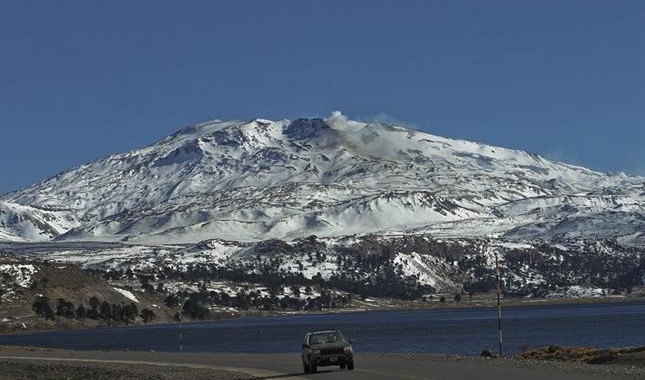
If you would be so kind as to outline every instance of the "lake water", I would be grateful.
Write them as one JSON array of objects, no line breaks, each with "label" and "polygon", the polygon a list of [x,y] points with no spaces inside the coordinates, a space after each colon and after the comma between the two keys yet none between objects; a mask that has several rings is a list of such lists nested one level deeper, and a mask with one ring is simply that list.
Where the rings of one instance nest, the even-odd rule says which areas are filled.
[{"label": "lake water", "polygon": [[[487,308],[460,308],[427,310],[366,312],[338,314],[249,318],[182,324],[183,351],[200,352],[235,352],[262,353],[299,351],[303,336],[306,331],[338,328],[354,341],[354,349],[358,352],[411,352],[477,355],[484,349],[497,350],[497,309]],[[562,345],[581,345],[599,347],[645,346],[645,302],[567,305],[549,305],[508,308],[503,309],[504,353],[518,353],[523,346],[536,347],[553,344]],[[178,351],[178,325],[163,324],[114,328],[0,335],[0,344],[43,346],[81,350],[127,349],[134,350]]]}]

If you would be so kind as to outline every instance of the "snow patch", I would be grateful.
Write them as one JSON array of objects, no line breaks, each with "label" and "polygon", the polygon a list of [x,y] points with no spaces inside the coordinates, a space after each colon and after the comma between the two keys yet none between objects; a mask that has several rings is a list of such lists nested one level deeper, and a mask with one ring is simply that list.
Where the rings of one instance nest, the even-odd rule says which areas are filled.
[{"label": "snow patch", "polygon": [[575,285],[577,286],[560,287],[554,291],[547,294],[545,298],[582,298],[580,297],[588,298],[593,297],[593,298],[606,296],[610,294],[607,289],[592,287],[579,286]]},{"label": "snow patch", "polygon": [[25,264],[0,264],[0,273],[4,275],[9,277],[9,282],[23,288],[29,288],[33,282],[36,271],[35,265]]},{"label": "snow patch", "polygon": [[121,294],[128,299],[134,302],[139,303],[139,301],[133,293],[127,290],[115,287],[113,287],[114,290]]}]

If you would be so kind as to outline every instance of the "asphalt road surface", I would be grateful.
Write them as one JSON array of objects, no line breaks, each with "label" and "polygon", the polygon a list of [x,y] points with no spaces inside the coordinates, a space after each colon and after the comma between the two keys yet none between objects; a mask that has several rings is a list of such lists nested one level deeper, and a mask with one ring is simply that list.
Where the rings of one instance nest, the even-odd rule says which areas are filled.
[{"label": "asphalt road surface", "polygon": [[122,365],[141,364],[167,366],[169,371],[174,367],[187,367],[218,371],[225,370],[234,371],[244,374],[243,379],[287,379],[291,380],[312,379],[341,379],[364,380],[396,379],[405,380],[444,380],[448,379],[471,380],[493,379],[498,380],[543,380],[564,379],[576,380],[613,379],[634,379],[638,376],[601,366],[573,366],[561,363],[536,363],[502,359],[423,357],[409,357],[398,355],[356,354],[355,361],[356,368],[352,371],[342,370],[337,367],[320,367],[318,374],[303,374],[299,353],[287,354],[159,353],[153,352],[103,351],[72,351],[55,350],[51,351],[0,351],[0,360],[40,361],[100,363],[110,363]]}]

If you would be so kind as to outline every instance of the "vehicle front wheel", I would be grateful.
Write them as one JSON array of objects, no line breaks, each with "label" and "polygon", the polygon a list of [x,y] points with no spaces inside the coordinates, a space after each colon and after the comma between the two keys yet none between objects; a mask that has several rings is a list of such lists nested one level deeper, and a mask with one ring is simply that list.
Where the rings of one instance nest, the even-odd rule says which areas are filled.
[{"label": "vehicle front wheel", "polygon": [[346,367],[346,365],[345,364],[341,364],[339,365],[340,369],[345,369]]},{"label": "vehicle front wheel", "polygon": [[352,370],[354,369],[354,365],[353,360],[352,362],[348,362],[347,364],[347,368],[348,370]]},{"label": "vehicle front wheel", "polygon": [[310,373],[311,369],[310,371],[310,365],[306,364],[303,359],[302,364],[303,362],[303,369],[304,373]]}]

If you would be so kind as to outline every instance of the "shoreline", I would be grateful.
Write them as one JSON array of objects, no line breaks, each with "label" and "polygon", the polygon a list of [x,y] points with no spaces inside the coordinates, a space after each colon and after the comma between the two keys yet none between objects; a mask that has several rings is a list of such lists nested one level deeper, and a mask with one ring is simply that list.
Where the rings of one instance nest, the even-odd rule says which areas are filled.
[{"label": "shoreline", "polygon": [[[353,307],[308,311],[295,310],[291,311],[257,311],[253,310],[231,311],[221,311],[218,318],[199,320],[182,319],[182,324],[187,324],[225,320],[251,318],[340,314],[348,314],[368,312],[386,312],[409,311],[455,309],[480,309],[497,308],[497,303],[488,300],[464,301],[459,302],[449,301],[444,302],[436,301],[425,302],[421,301],[407,301],[383,299],[377,299],[385,303],[371,304],[365,301],[359,301],[364,304]],[[552,306],[627,303],[634,303],[645,302],[645,296],[607,296],[603,297],[567,298],[510,298],[502,299],[501,305],[502,313],[504,308],[527,308],[539,306]],[[173,325],[177,323],[165,321],[153,322],[146,323],[126,324],[108,324],[92,326],[64,325],[48,325],[47,328],[23,329],[8,332],[0,331],[0,335],[53,331],[88,330],[107,328],[119,328],[141,326]],[[0,322],[1,323],[14,322],[19,324],[21,319]],[[41,319],[41,317],[31,316],[29,318]]]},{"label": "shoreline", "polygon": [[[393,312],[468,309],[493,309],[497,307],[496,303],[478,301],[444,302],[434,301],[428,302],[395,300],[396,304],[363,305],[359,307],[331,309],[305,312],[301,311],[250,311],[228,312],[220,314],[218,318],[199,320],[182,320],[182,325],[187,325],[238,319],[303,316],[316,315],[353,314],[376,312]],[[631,304],[645,303],[645,296],[635,297],[613,296],[605,297],[572,298],[538,299],[512,298],[503,299],[501,305],[503,315],[504,308],[525,308],[551,306],[599,305],[620,303]],[[1,331],[0,336],[66,331],[87,330],[140,327],[151,326],[167,326],[176,325],[176,322],[162,321],[158,322],[88,326],[80,325],[38,325],[43,328],[17,329],[13,331]],[[10,322],[20,323],[19,318]],[[7,323],[7,320],[0,323]]]}]

